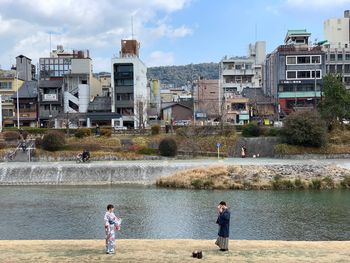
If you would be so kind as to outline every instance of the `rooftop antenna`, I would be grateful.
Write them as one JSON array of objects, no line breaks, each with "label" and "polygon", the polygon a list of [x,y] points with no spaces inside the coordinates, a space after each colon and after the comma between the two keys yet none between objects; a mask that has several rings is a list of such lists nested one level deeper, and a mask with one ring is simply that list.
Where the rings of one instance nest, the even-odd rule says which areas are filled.
[{"label": "rooftop antenna", "polygon": [[132,37],[132,41],[134,39],[134,35],[133,26],[133,15],[131,18],[131,23]]}]

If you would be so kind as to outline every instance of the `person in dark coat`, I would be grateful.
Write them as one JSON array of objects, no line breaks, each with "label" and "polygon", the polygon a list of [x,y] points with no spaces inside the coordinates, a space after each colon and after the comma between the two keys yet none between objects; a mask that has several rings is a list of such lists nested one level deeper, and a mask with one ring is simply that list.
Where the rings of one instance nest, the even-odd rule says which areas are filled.
[{"label": "person in dark coat", "polygon": [[227,205],[226,207],[226,202],[222,201],[221,201],[218,206],[218,217],[216,222],[219,226],[218,238],[217,239],[215,243],[220,249],[220,251],[228,251],[229,241],[229,236],[230,216],[230,210],[229,212]]}]

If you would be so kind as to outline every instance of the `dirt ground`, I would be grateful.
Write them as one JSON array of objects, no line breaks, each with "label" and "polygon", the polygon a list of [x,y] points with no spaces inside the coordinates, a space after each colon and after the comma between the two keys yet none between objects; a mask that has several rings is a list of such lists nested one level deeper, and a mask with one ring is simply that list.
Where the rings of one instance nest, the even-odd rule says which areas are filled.
[{"label": "dirt ground", "polygon": [[0,240],[0,262],[4,263],[13,262],[124,262],[198,262],[199,259],[192,258],[192,251],[200,249],[203,253],[203,257],[202,261],[207,262],[281,262],[286,263],[293,262],[350,262],[350,241],[320,241],[315,242],[301,241],[257,241],[235,240],[230,240],[230,250],[227,252],[220,252],[214,244],[214,240],[129,240],[117,240],[117,251],[115,255],[104,254],[104,240]]}]

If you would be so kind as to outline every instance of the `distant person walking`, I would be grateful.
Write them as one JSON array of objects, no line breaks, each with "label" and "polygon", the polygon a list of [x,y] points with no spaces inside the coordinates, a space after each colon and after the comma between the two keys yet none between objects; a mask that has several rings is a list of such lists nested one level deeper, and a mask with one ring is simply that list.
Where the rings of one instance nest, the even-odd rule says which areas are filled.
[{"label": "distant person walking", "polygon": [[106,253],[109,254],[114,254],[115,252],[115,232],[116,230],[120,230],[121,220],[121,219],[115,216],[114,211],[114,206],[110,203],[107,207],[107,211],[105,214],[104,219],[104,223],[106,238],[105,236],[106,244]]},{"label": "distant person walking", "polygon": [[222,201],[221,201],[218,206],[217,208],[218,212],[218,217],[216,222],[219,226],[218,238],[217,239],[215,243],[220,249],[220,251],[228,251],[229,243],[229,235],[230,215],[230,210],[229,212],[227,205],[226,207],[226,202]]},{"label": "distant person walking", "polygon": [[241,148],[241,157],[244,158],[246,157],[246,148],[247,147],[243,146]]}]

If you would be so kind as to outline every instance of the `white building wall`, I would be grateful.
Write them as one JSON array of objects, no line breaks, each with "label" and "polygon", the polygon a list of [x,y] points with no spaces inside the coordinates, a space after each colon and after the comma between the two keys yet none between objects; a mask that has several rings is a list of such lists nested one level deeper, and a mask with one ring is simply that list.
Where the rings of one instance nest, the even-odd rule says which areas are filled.
[{"label": "white building wall", "polygon": [[348,47],[345,45],[349,45],[350,35],[349,28],[350,24],[350,19],[348,18],[330,18],[332,19],[327,19],[324,23],[324,36],[331,48],[339,48]]}]

